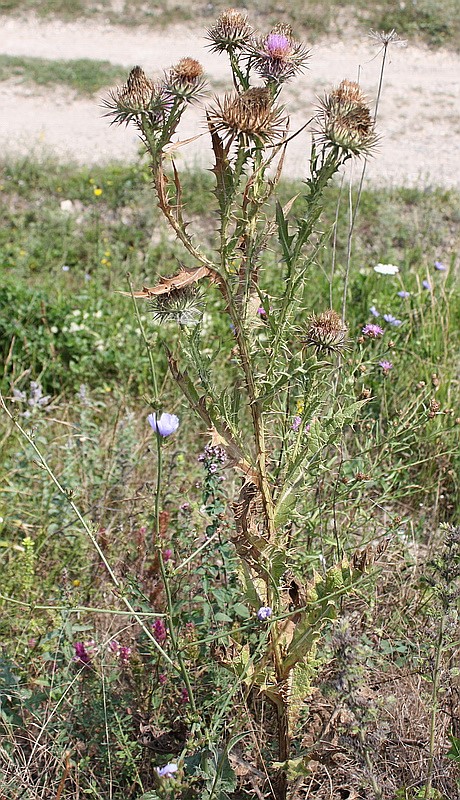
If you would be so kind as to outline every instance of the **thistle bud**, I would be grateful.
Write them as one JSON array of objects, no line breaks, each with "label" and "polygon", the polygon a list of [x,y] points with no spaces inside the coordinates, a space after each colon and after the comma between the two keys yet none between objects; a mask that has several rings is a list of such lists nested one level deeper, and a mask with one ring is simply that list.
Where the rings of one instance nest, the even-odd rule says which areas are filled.
[{"label": "thistle bud", "polygon": [[185,326],[192,326],[197,324],[201,315],[200,298],[199,292],[195,286],[185,286],[171,289],[170,291],[163,294],[153,296],[149,302],[149,309],[152,314],[153,318],[162,323],[170,321],[174,321],[178,324]]},{"label": "thistle bud", "polygon": [[139,66],[135,66],[131,71],[125,84],[110,91],[109,96],[104,102],[104,106],[110,110],[107,115],[111,115],[115,118],[111,121],[115,124],[127,123],[131,120],[136,118],[141,114],[145,114],[150,106],[155,89],[154,83],[150,80]]},{"label": "thistle bud", "polygon": [[171,68],[165,80],[165,91],[169,94],[180,97],[188,101],[195,99],[203,88],[205,82],[203,78],[203,68],[197,60],[189,57],[185,57],[180,60],[177,65]]},{"label": "thistle bud", "polygon": [[327,353],[343,351],[347,346],[347,327],[338,313],[331,309],[318,315],[312,314],[309,320],[309,324],[304,341],[307,346],[312,346],[316,349],[317,353],[323,351]]},{"label": "thistle bud", "polygon": [[208,37],[211,41],[210,47],[214,52],[233,51],[244,48],[253,31],[247,20],[247,14],[232,8],[223,11],[218,18],[214,26],[208,29]]},{"label": "thistle bud", "polygon": [[347,155],[369,155],[377,141],[374,123],[365,96],[357,83],[345,80],[338,87],[321,99],[318,117],[318,131],[324,144],[328,147],[340,150]]},{"label": "thistle bud", "polygon": [[230,139],[241,134],[260,139],[264,141],[270,141],[282,135],[285,121],[281,107],[274,105],[270,91],[266,88],[252,88],[241,94],[228,94],[224,96],[223,100],[217,99],[215,106],[209,110],[208,118],[210,127]]}]

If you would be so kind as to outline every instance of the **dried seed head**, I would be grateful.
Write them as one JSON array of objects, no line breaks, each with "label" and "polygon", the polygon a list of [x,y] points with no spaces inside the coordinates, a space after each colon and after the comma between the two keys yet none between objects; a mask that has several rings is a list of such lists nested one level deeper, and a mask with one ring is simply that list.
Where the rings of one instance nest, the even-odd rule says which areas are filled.
[{"label": "dried seed head", "polygon": [[287,25],[278,25],[265,37],[256,39],[250,47],[251,62],[256,72],[268,82],[280,83],[289,80],[296,72],[305,68],[308,57],[308,52],[301,43],[297,42],[293,37],[291,28]]},{"label": "dried seed head", "polygon": [[156,295],[150,299],[149,304],[153,318],[162,323],[170,321],[174,321],[180,325],[189,326],[197,324],[201,315],[200,298],[199,290],[194,286],[185,286],[187,287],[175,288],[168,292],[160,295]]},{"label": "dried seed head", "polygon": [[141,68],[136,65],[129,75],[126,84],[111,91],[108,98],[104,102],[104,106],[109,109],[108,115],[114,115],[113,123],[120,124],[124,122],[127,123],[132,119],[145,112],[149,109],[155,89],[155,84],[149,79]]},{"label": "dried seed head", "polygon": [[376,31],[372,29],[369,32],[369,37],[375,41],[382,46],[386,47],[390,44],[394,44],[400,47],[405,47],[407,44],[407,40],[401,39],[395,30],[396,29],[392,29],[388,32],[382,31]]},{"label": "dried seed head", "polygon": [[338,87],[321,99],[318,117],[318,131],[324,144],[329,147],[339,150],[348,155],[369,155],[377,140],[374,122],[365,96],[357,83],[345,80]]},{"label": "dried seed head", "polygon": [[223,11],[218,18],[215,24],[207,31],[208,37],[211,41],[210,47],[214,52],[233,51],[243,48],[247,44],[248,38],[252,35],[253,31],[252,27],[248,24],[247,14],[236,9],[230,8]]},{"label": "dried seed head", "polygon": [[197,60],[189,57],[184,57],[168,72],[165,83],[165,91],[174,96],[178,96],[189,101],[196,98],[203,88],[205,82],[203,78],[203,67]]},{"label": "dried seed head", "polygon": [[304,341],[304,344],[315,347],[316,351],[337,352],[345,350],[347,346],[347,327],[338,313],[331,309],[318,315],[312,314],[309,320],[309,324]]},{"label": "dried seed head", "polygon": [[228,138],[232,138],[241,134],[267,141],[272,140],[282,135],[284,119],[282,107],[274,106],[270,91],[266,88],[252,88],[241,94],[227,94],[222,101],[218,98],[215,106],[209,110],[209,123],[212,129],[222,133]]}]

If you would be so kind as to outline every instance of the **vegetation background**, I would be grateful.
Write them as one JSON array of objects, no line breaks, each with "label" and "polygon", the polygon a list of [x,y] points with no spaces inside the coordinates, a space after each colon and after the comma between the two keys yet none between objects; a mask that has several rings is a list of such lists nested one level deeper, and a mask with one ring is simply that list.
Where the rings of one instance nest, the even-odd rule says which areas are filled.
[{"label": "vegetation background", "polygon": [[[184,252],[161,220],[152,191],[150,168],[144,155],[129,163],[121,151],[117,163],[87,166],[59,162],[52,156],[5,157],[1,166],[1,232],[0,343],[3,365],[0,494],[2,585],[0,724],[2,728],[0,793],[7,798],[55,798],[273,797],[267,773],[275,757],[273,711],[226,666],[231,642],[244,635],[256,650],[265,634],[241,590],[234,553],[224,532],[233,522],[228,507],[240,486],[231,471],[199,459],[208,440],[205,426],[193,417],[168,374],[164,346],[178,352],[180,330],[154,322],[145,304],[135,315],[130,300],[116,293],[127,288],[126,273],[138,287],[176,272]],[[299,499],[296,565],[306,582],[332,558],[339,537],[347,554],[369,559],[362,582],[340,604],[338,621],[324,629],[315,685],[299,719],[295,754],[309,767],[295,775],[292,798],[459,798],[459,448],[459,317],[458,254],[460,207],[458,190],[441,186],[364,186],[352,232],[349,212],[357,207],[358,190],[338,181],[327,189],[321,227],[331,244],[319,249],[299,304],[299,319],[324,310],[348,282],[347,321],[351,347],[344,357],[346,390],[354,400],[368,400],[340,440],[324,450],[321,464]],[[399,34],[426,46],[459,49],[457,3],[285,5],[255,4],[248,10],[263,30],[281,19],[292,23],[298,37],[355,36],[358,30],[396,28]],[[154,437],[146,422],[152,391],[144,329],[161,383],[162,410],[179,415],[180,430],[165,442],[161,511],[161,546],[180,649],[215,750],[198,739],[187,687],[156,647],[171,655],[169,635],[162,621],[169,603],[153,538],[157,468]],[[160,26],[199,18],[208,26],[224,6],[2,2],[0,8],[5,15],[52,15],[62,20],[109,20],[111,24]],[[60,61],[4,55],[0,60],[0,78],[45,85],[52,94],[62,82],[98,101],[106,86],[126,79],[121,66],[100,60]],[[183,202],[194,230],[211,253],[217,214],[210,172],[187,169],[183,175]],[[232,337],[218,293],[210,290],[201,327],[203,356],[213,360],[217,383],[231,368],[224,346]],[[305,184],[291,180],[279,185],[278,200],[298,210]],[[274,296],[281,290],[278,252],[273,250],[262,263]],[[386,333],[381,339],[361,341],[363,326],[379,322]],[[158,780],[158,768],[179,762],[179,776]],[[399,265],[397,276],[375,273],[377,263]],[[209,527],[224,515],[224,525],[209,546]],[[141,617],[143,627],[126,606],[126,599]],[[248,735],[234,742],[235,729]]]}]

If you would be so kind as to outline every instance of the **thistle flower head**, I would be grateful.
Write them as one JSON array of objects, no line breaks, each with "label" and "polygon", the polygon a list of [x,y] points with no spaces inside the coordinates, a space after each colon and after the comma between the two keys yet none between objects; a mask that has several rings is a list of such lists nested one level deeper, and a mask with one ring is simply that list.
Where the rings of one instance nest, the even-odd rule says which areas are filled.
[{"label": "thistle flower head", "polygon": [[216,99],[216,105],[209,110],[208,116],[210,127],[230,139],[240,135],[244,135],[264,141],[270,141],[282,135],[285,119],[282,108],[273,104],[272,96],[268,88],[252,88],[241,94],[226,94],[222,100]]},{"label": "thistle flower head", "polygon": [[290,26],[278,25],[265,37],[255,40],[250,49],[251,53],[251,62],[256,72],[268,82],[282,83],[288,80],[297,72],[305,68],[308,57],[308,52],[303,45],[293,38]]},{"label": "thistle flower head", "polygon": [[200,300],[201,296],[196,286],[186,286],[173,288],[169,291],[159,295],[154,295],[149,301],[149,309],[155,319],[162,323],[170,321],[174,321],[178,324],[185,326],[192,326],[198,324],[201,314]]},{"label": "thistle flower head", "polygon": [[248,38],[252,35],[253,30],[248,21],[246,13],[233,8],[230,8],[223,11],[218,18],[215,24],[207,31],[208,35],[207,38],[212,42],[209,46],[213,51],[218,52],[228,51],[231,52],[243,48],[247,44]]},{"label": "thistle flower head", "polygon": [[378,324],[368,323],[362,328],[362,332],[366,337],[371,338],[378,338],[384,334],[384,330]]},{"label": "thistle flower head", "polygon": [[318,126],[317,130],[325,146],[341,151],[347,155],[369,155],[377,141],[374,122],[365,96],[357,83],[346,80],[321,99],[317,118]]},{"label": "thistle flower head", "polygon": [[312,314],[309,320],[309,324],[304,341],[307,346],[313,346],[317,352],[323,351],[327,353],[343,351],[347,346],[347,327],[338,313],[331,309],[323,312],[318,315]]},{"label": "thistle flower head", "polygon": [[164,86],[167,93],[175,97],[180,97],[187,101],[198,98],[197,97],[204,87],[205,82],[203,76],[203,67],[197,60],[189,57],[185,57],[180,60],[177,65],[171,68],[166,77]]},{"label": "thistle flower head", "polygon": [[114,118],[111,122],[117,124],[127,123],[131,120],[136,118],[141,114],[145,114],[150,107],[155,90],[155,84],[150,80],[139,66],[135,66],[131,71],[125,84],[110,91],[108,98],[104,100],[103,105],[109,109],[107,116],[111,114]]}]

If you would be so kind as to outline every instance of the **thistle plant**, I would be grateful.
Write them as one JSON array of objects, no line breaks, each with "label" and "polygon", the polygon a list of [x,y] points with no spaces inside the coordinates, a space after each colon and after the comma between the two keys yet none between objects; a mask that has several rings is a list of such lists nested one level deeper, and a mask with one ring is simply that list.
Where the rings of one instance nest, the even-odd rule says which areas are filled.
[{"label": "thistle plant", "polygon": [[[214,191],[218,212],[218,227],[212,251],[198,244],[186,216],[181,179],[174,155],[181,142],[172,142],[189,103],[203,102],[205,83],[200,63],[186,56],[159,80],[147,77],[140,67],[134,67],[125,85],[111,92],[105,104],[114,123],[135,124],[149,157],[158,206],[184,248],[187,263],[152,287],[145,286],[130,294],[147,302],[154,323],[178,325],[181,349],[166,348],[170,373],[188,403],[209,431],[208,453],[222,454],[221,460],[240,477],[241,487],[227,509],[234,522],[225,528],[239,558],[239,574],[246,599],[259,623],[263,644],[248,661],[244,647],[229,665],[239,674],[247,692],[257,689],[276,709],[279,759],[273,766],[272,783],[275,798],[288,798],[290,781],[303,774],[309,757],[291,758],[291,745],[302,705],[308,697],[321,657],[318,646],[323,630],[337,614],[341,596],[351,590],[360,570],[337,542],[331,563],[307,578],[298,572],[294,531],[301,532],[301,493],[313,485],[330,446],[338,442],[344,426],[352,423],[365,400],[352,400],[330,385],[338,386],[348,339],[347,321],[325,300],[322,309],[304,307],[304,288],[318,251],[328,240],[317,228],[329,182],[351,158],[368,157],[376,142],[374,119],[359,85],[346,79],[322,98],[310,124],[313,140],[310,159],[306,155],[304,193],[283,204],[276,197],[286,151],[291,137],[288,114],[280,99],[284,85],[307,67],[308,50],[294,38],[290,27],[280,24],[264,35],[255,32],[242,11],[226,9],[207,33],[211,50],[228,57],[234,89],[223,97],[204,100],[204,110],[213,158]],[[215,303],[216,291],[229,329],[208,358],[202,351],[209,343],[201,333],[201,315],[211,297]],[[275,247],[279,256],[279,280],[276,286],[268,284],[265,269]],[[162,410],[154,378],[153,424]],[[216,359],[224,368],[212,368]]]}]

